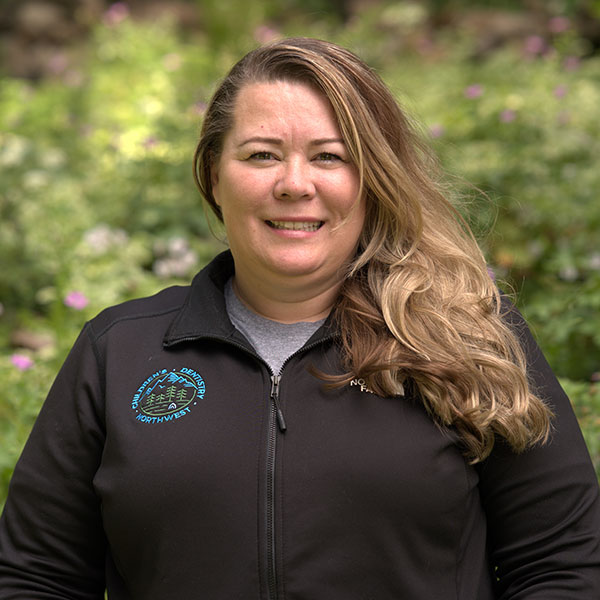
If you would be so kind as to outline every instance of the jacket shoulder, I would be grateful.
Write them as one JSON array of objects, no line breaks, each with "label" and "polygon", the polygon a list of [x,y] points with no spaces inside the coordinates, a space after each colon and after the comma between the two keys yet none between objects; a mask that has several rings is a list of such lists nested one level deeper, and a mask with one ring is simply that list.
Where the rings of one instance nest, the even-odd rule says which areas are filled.
[{"label": "jacket shoulder", "polygon": [[185,303],[190,287],[186,286],[171,286],[151,296],[130,300],[105,309],[101,312],[87,324],[96,339],[102,336],[115,325],[121,322],[129,320],[142,320],[165,315],[179,311]]}]

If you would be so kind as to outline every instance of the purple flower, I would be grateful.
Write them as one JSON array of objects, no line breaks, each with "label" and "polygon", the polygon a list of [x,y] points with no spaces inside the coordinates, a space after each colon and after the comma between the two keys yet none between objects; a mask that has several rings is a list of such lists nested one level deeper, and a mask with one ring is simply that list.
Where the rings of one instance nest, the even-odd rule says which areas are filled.
[{"label": "purple flower", "polygon": [[565,58],[563,65],[565,70],[568,71],[574,71],[578,69],[580,65],[580,61],[579,57],[575,56],[570,56]]},{"label": "purple flower", "polygon": [[203,101],[199,101],[194,104],[192,108],[193,112],[197,115],[203,115],[207,108],[207,104]]},{"label": "purple flower", "polygon": [[467,87],[464,92],[465,96],[470,99],[473,99],[481,97],[483,95],[484,89],[481,84],[472,84]]},{"label": "purple flower", "polygon": [[496,275],[494,270],[492,267],[488,266],[487,269],[488,274],[492,280],[492,281],[496,281]]},{"label": "purple flower", "polygon": [[563,98],[567,93],[568,89],[566,85],[561,84],[555,87],[553,92],[555,97],[558,98]]},{"label": "purple flower", "polygon": [[66,70],[69,65],[69,62],[67,57],[64,53],[56,52],[50,58],[48,62],[48,67],[49,71],[53,74],[58,75],[62,73]]},{"label": "purple flower", "polygon": [[500,121],[504,123],[509,123],[515,120],[516,116],[516,112],[514,110],[510,109],[504,109],[500,114]]},{"label": "purple flower", "polygon": [[433,124],[429,129],[429,130],[431,137],[436,139],[442,137],[445,133],[445,128],[440,124]]},{"label": "purple flower", "polygon": [[64,299],[64,304],[67,306],[76,310],[81,310],[87,306],[89,302],[85,295],[78,291],[73,291],[68,293]]},{"label": "purple flower", "polygon": [[149,136],[144,140],[142,144],[145,149],[150,150],[155,147],[158,143],[158,141],[156,137],[151,135],[152,136]]},{"label": "purple flower", "polygon": [[273,41],[277,39],[281,36],[280,32],[271,27],[267,25],[261,25],[254,30],[254,38],[258,43],[263,44]]},{"label": "purple flower", "polygon": [[556,34],[561,33],[569,29],[571,24],[570,20],[566,17],[562,16],[556,16],[551,18],[548,24],[548,27],[551,32]]},{"label": "purple flower", "polygon": [[417,52],[421,55],[426,57],[431,55],[435,51],[436,47],[434,41],[429,35],[423,35],[418,37],[416,41],[416,46]]},{"label": "purple flower", "polygon": [[109,7],[104,14],[103,20],[106,25],[112,26],[117,25],[126,19],[129,15],[129,9],[127,5],[123,2],[116,2]]},{"label": "purple flower", "polygon": [[546,42],[543,37],[536,35],[529,36],[525,39],[524,52],[529,55],[539,55],[543,53],[547,48]]},{"label": "purple flower", "polygon": [[33,366],[33,360],[27,356],[22,354],[13,354],[11,357],[11,363],[18,369],[22,371],[27,370]]}]

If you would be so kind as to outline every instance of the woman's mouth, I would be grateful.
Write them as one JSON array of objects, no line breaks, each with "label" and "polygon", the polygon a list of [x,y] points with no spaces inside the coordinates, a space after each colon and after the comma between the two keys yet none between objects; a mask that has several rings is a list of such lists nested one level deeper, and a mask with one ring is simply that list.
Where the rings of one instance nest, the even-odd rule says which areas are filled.
[{"label": "woman's mouth", "polygon": [[266,220],[267,225],[275,229],[286,230],[300,231],[313,232],[318,230],[323,225],[323,221],[276,221]]}]

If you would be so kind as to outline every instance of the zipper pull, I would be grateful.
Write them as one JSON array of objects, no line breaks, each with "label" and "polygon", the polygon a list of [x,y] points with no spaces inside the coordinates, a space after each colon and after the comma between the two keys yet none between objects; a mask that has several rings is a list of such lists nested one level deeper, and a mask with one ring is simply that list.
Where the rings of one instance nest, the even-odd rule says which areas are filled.
[{"label": "zipper pull", "polygon": [[287,429],[282,411],[279,404],[279,387],[281,376],[279,375],[271,375],[271,382],[272,382],[270,395],[274,402],[275,407],[276,411],[277,420],[280,431],[283,432]]}]

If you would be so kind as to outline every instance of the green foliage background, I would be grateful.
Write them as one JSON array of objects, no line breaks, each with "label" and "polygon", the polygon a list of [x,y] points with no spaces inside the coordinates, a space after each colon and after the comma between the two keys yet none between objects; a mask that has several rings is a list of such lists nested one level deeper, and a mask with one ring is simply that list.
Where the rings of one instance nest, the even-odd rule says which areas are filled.
[{"label": "green foliage background", "polygon": [[[497,276],[516,291],[516,299],[575,406],[595,463],[600,470],[600,249],[599,157],[600,58],[592,55],[572,27],[551,36],[539,52],[525,51],[522,41],[478,57],[472,39],[459,30],[443,30],[435,35],[426,28],[439,3],[383,2],[344,21],[323,2],[250,2],[199,1],[204,27],[199,33],[182,33],[173,22],[135,22],[126,16],[99,24],[83,54],[54,76],[36,84],[4,76],[0,82],[0,254],[3,266],[0,281],[0,504],[5,496],[12,469],[50,383],[83,323],[105,306],[186,281],[224,245],[210,235],[200,199],[192,183],[191,161],[204,107],[216,82],[242,53],[274,35],[306,35],[328,38],[351,48],[374,66],[417,120],[439,154],[461,196],[461,209],[473,226]],[[81,311],[65,305],[65,297],[76,290],[90,301]],[[555,2],[557,14],[568,17],[574,2]],[[15,353],[33,362],[27,371],[14,366]]]}]

